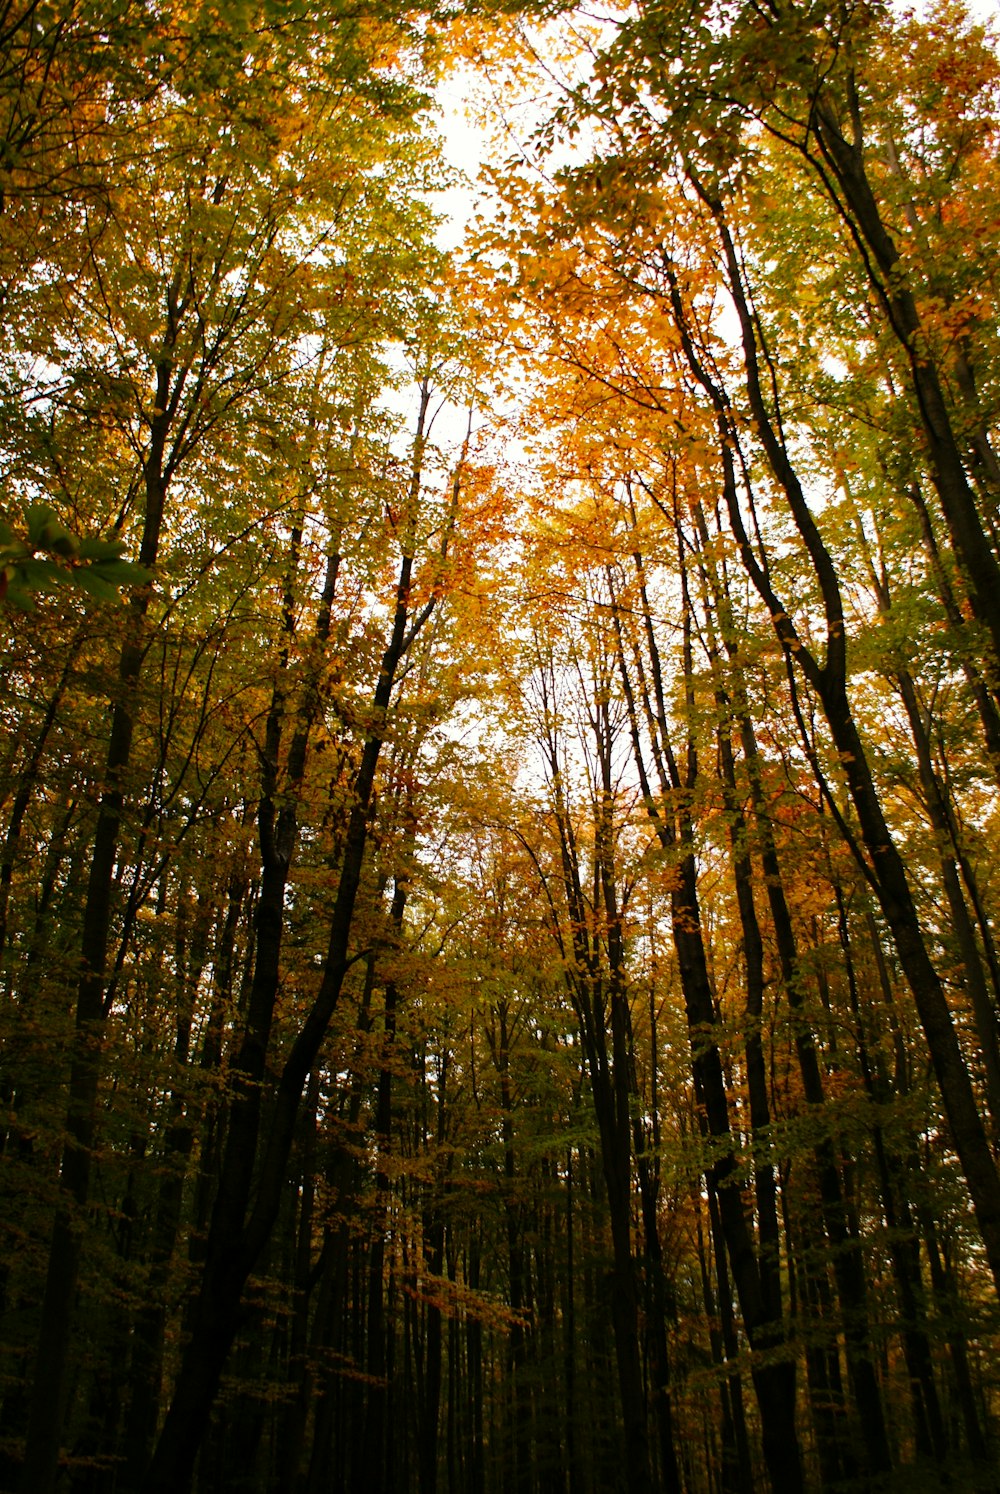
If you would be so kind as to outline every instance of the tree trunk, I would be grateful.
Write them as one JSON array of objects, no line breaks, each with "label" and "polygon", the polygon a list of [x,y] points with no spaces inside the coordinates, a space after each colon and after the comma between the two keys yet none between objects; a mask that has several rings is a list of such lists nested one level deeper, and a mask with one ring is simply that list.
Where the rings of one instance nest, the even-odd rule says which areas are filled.
[{"label": "tree trunk", "polygon": [[[753,1368],[766,1459],[774,1489],[789,1494],[804,1487],[795,1419],[795,1361],[786,1351],[780,1300],[771,1300],[775,1272],[760,1268],[742,1188],[738,1182],[724,1069],[715,1037],[718,1023],[701,928],[693,831],[685,809],[679,810],[679,824],[660,810],[650,788],[641,745],[635,696],[626,667],[619,614],[615,609],[619,668],[627,703],[635,760],[645,805],[663,849],[670,855],[674,868],[670,892],[672,931],[686,1013],[695,1090],[706,1134],[725,1145],[713,1149],[715,1160],[706,1172],[706,1183],[717,1193],[720,1219],[740,1308],[751,1347],[758,1352]],[[643,702],[659,778],[661,802],[669,804],[682,791],[686,800],[694,788],[698,763],[692,742],[687,745],[687,779],[682,780],[669,740],[661,666],[652,626],[652,617],[643,582],[641,591],[653,696],[643,684]],[[690,646],[686,640],[686,683],[690,691]],[[685,616],[685,640],[689,639],[690,617]],[[642,579],[641,556],[635,560]]]},{"label": "tree trunk", "polygon": [[[704,367],[692,341],[675,278],[672,282],[672,304],[691,369],[710,398],[718,417],[726,506],[745,569],[771,617],[773,628],[789,663],[790,678],[801,671],[818,695],[860,825],[860,839],[868,858],[865,869],[891,931],[924,1030],[957,1153],[967,1181],[994,1282],[1000,1293],[1000,1184],[941,982],[928,955],[902,860],[884,818],[867,757],[852,714],[846,688],[846,627],[838,578],[787,453],[769,415],[760,385],[755,324],[749,309],[740,263],[719,203],[703,193],[716,221],[728,270],[729,285],[740,319],[748,400],[772,472],[779,483],[814,570],[826,616],[826,656],[821,666],[799,635],[791,615],[774,592],[768,570],[757,557],[746,531],[738,499],[731,442],[738,440],[727,400]],[[827,789],[826,793],[843,832],[851,837]],[[814,762],[822,786],[826,781]]]},{"label": "tree trunk", "polygon": [[[322,979],[318,991],[287,1056],[277,1084],[270,1128],[262,1153],[252,1208],[248,1208],[257,1138],[258,1098],[250,1082],[264,1061],[261,1043],[270,1024],[259,1019],[253,1000],[244,1041],[242,1078],[233,1098],[225,1162],[210,1229],[206,1259],[191,1336],[185,1349],[173,1396],[146,1481],[146,1494],[182,1494],[189,1486],[197,1450],[207,1424],[228,1352],[239,1326],[242,1290],[269,1238],[284,1189],[285,1171],[305,1083],[316,1059],[351,963],[349,947],[368,835],[370,810],[384,727],[399,663],[430,606],[407,631],[412,558],[404,555],[400,570],[393,627],[373,699],[373,719],[380,729],[366,740],[356,778]],[[236,1137],[254,1146],[249,1160],[238,1148]],[[268,927],[267,938],[273,943],[278,930]]]},{"label": "tree trunk", "polygon": [[[116,688],[84,909],[73,1050],[69,1077],[65,1140],[60,1171],[60,1199],[54,1220],[45,1285],[21,1487],[23,1494],[52,1494],[56,1479],[66,1395],[68,1358],[73,1335],[75,1301],[84,1239],[104,1038],[106,965],[112,915],[112,889],[135,721],[135,698],[145,651],[141,628],[151,598],[148,585],[134,594],[129,605]],[[149,447],[144,462],[145,512],[138,564],[149,570],[156,566],[167,486],[163,460],[170,417],[172,365],[169,351],[157,368],[157,411],[151,419]]]}]

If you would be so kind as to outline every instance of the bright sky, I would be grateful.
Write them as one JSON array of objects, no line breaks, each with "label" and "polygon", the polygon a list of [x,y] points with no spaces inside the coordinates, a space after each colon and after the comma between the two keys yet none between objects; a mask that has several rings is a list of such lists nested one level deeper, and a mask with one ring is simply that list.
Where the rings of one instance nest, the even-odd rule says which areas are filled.
[{"label": "bright sky", "polygon": [[488,141],[486,133],[470,116],[469,100],[474,86],[471,74],[464,68],[450,74],[439,95],[442,112],[441,122],[447,162],[464,175],[465,180],[447,191],[436,195],[436,207],[447,216],[438,233],[438,240],[442,248],[450,248],[457,244],[474,209],[476,193],[475,182],[480,166],[487,155]]}]

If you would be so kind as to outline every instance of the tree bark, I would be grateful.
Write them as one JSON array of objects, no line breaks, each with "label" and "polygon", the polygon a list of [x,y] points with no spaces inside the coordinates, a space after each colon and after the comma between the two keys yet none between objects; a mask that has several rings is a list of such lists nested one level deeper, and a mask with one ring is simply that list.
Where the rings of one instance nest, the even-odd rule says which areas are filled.
[{"label": "tree bark", "polygon": [[861,844],[867,854],[866,871],[888,924],[924,1030],[954,1142],[969,1189],[994,1282],[1000,1293],[1000,1184],[940,979],[929,957],[901,857],[884,818],[865,750],[852,714],[846,687],[846,628],[838,578],[791,463],[768,412],[760,384],[756,338],[739,261],[719,203],[703,193],[716,221],[728,271],[729,284],[740,319],[747,393],[753,417],[771,469],[783,493],[814,570],[826,616],[826,653],[822,666],[799,635],[791,615],[775,593],[768,570],[757,557],[746,531],[737,494],[732,448],[738,437],[726,398],[703,366],[693,342],[675,278],[671,275],[671,297],[680,334],[692,371],[710,398],[718,420],[726,506],[745,569],[767,609],[792,673],[803,674],[820,700],[859,823]]},{"label": "tree bark", "polygon": [[[23,1494],[53,1494],[59,1458],[69,1352],[73,1334],[75,1299],[82,1255],[96,1122],[105,1020],[106,964],[112,917],[112,890],[135,722],[135,698],[145,651],[141,628],[151,599],[148,585],[134,593],[129,605],[112,709],[111,725],[84,907],[73,1048],[69,1076],[65,1139],[60,1170],[60,1199],[54,1219],[43,1300],[21,1487]],[[149,445],[143,464],[145,509],[138,563],[149,571],[157,561],[168,481],[165,463],[173,368],[170,352],[176,332],[176,307],[171,303],[166,354],[157,369],[157,411],[151,419]]]}]

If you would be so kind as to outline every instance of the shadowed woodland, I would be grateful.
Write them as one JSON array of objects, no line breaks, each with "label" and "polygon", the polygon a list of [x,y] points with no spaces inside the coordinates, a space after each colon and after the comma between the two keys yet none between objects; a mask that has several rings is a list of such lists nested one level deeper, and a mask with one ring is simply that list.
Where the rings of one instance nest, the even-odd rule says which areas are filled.
[{"label": "shadowed woodland", "polygon": [[[0,0],[0,1488],[8,1494],[727,1494],[997,1489],[1000,1439],[1000,865],[1000,343],[1000,58],[994,36],[951,0],[915,15],[868,0],[643,0],[599,14],[545,5],[441,9],[239,0]],[[486,141],[476,210],[458,247],[442,248],[437,195],[452,186],[436,101],[470,97]]]}]

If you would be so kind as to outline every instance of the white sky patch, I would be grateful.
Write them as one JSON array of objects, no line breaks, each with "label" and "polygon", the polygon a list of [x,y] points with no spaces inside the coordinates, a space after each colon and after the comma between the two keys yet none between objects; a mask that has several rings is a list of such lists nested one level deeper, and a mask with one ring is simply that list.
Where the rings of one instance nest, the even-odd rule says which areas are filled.
[{"label": "white sky patch", "polygon": [[475,88],[475,79],[468,69],[459,67],[452,70],[439,91],[440,122],[447,164],[462,176],[452,187],[433,195],[435,209],[446,216],[436,233],[440,248],[451,249],[458,245],[475,210],[479,192],[477,181],[480,169],[489,152],[488,134],[476,120],[470,101]]},{"label": "white sky patch", "polygon": [[436,92],[445,159],[464,178],[446,191],[434,194],[435,206],[448,217],[438,230],[438,243],[446,250],[457,246],[489,189],[479,180],[482,166],[517,160],[547,177],[558,167],[589,159],[599,131],[582,120],[575,135],[541,157],[532,145],[532,136],[558,103],[589,76],[600,45],[611,39],[616,21],[580,11],[577,16],[527,26],[522,37],[524,52],[519,63],[460,63],[450,69]]},{"label": "white sky patch", "polygon": [[849,376],[850,370],[847,364],[839,357],[827,351],[821,353],[819,361],[823,371],[836,380],[842,381]]}]

